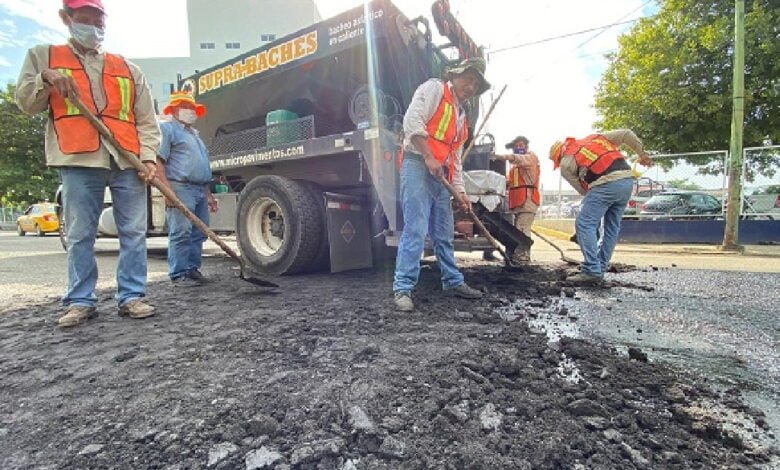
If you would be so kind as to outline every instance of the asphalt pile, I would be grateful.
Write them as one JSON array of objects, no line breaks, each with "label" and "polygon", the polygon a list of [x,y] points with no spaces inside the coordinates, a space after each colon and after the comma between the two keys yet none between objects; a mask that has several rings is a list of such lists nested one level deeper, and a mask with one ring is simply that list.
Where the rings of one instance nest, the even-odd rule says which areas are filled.
[{"label": "asphalt pile", "polygon": [[[440,291],[436,266],[426,264],[415,300],[419,310],[409,315],[393,311],[390,272],[382,270],[279,278],[280,290],[261,290],[240,281],[230,261],[210,258],[205,273],[214,281],[204,287],[184,289],[162,283],[151,285],[149,299],[158,309],[158,316],[140,322],[118,317],[109,293],[101,297],[99,318],[82,327],[63,332],[55,327],[59,305],[46,304],[0,315],[0,467],[4,469],[43,468],[267,469],[537,469],[764,468],[777,452],[748,438],[769,431],[760,413],[747,407],[736,392],[719,392],[699,378],[647,360],[638,350],[630,357],[606,346],[555,334],[578,321],[561,303],[561,298],[577,298],[579,288],[565,284],[563,268],[538,267],[508,274],[495,265],[467,267],[467,282],[487,293],[479,302],[448,297]],[[714,414],[700,411],[714,409],[745,416],[749,433],[734,433]]]}]

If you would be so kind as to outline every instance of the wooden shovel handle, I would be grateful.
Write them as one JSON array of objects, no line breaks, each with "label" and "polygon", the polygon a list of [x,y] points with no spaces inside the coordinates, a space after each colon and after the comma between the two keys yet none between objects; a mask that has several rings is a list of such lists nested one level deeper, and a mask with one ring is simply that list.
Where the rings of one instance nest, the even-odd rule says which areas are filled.
[{"label": "wooden shovel handle", "polygon": [[[243,265],[243,262],[239,255],[233,250],[200,219],[186,207],[171,188],[162,183],[156,176],[151,182],[172,204],[177,209],[201,231],[205,234],[213,241],[227,254]],[[94,115],[83,103],[80,99],[76,98],[68,98],[80,111],[97,130],[119,153],[121,157],[131,164],[140,173],[146,174],[147,170],[145,166],[138,157],[122,148],[105,124]]]},{"label": "wooden shovel handle", "polygon": [[[511,265],[511,261],[505,251],[484,225],[474,212],[470,210],[468,214],[470,218],[478,228],[480,232],[484,235],[495,249],[498,250],[507,263]],[[444,185],[454,198],[456,201],[460,201],[461,197],[459,193],[454,188],[444,177],[439,177],[439,181]]]}]

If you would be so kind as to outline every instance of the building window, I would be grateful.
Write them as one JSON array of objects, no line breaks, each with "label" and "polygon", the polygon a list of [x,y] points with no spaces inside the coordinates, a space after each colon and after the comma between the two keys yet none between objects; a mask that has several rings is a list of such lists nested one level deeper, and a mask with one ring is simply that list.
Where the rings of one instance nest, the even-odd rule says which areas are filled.
[{"label": "building window", "polygon": [[276,35],[274,34],[262,34],[261,37],[261,41],[267,42],[269,41],[273,41],[276,39]]},{"label": "building window", "polygon": [[225,44],[226,49],[240,49],[240,43],[238,42],[229,42]]},{"label": "building window", "polygon": [[215,43],[211,42],[202,42],[204,43],[200,43],[200,49],[215,49]]}]

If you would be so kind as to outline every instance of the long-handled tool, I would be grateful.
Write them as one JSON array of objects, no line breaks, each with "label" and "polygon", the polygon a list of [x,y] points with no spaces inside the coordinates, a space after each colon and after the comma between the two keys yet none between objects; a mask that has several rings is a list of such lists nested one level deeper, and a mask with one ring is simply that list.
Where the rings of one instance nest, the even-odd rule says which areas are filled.
[{"label": "long-handled tool", "polygon": [[560,247],[550,240],[539,233],[535,230],[531,229],[531,232],[536,236],[544,241],[550,245],[560,253],[560,259],[565,262],[572,265],[579,265],[580,262],[572,258],[566,256]]},{"label": "long-handled tool", "polygon": [[[240,278],[255,285],[266,287],[279,287],[275,283],[252,276],[247,275],[245,264],[242,258],[233,250],[200,219],[185,206],[171,188],[162,183],[156,176],[151,182],[172,204],[176,208],[200,230],[219,246],[224,252],[240,264]],[[106,140],[111,143],[125,160],[132,164],[135,169],[142,173],[146,173],[146,167],[137,157],[121,147],[104,123],[95,117],[93,113],[77,98],[68,98],[81,112]]]},{"label": "long-handled tool", "polygon": [[[512,263],[511,259],[503,248],[487,229],[473,211],[469,211],[468,215],[472,221],[491,244],[503,257],[508,267],[515,268],[520,268]],[[493,101],[485,116],[477,133],[475,136],[479,134],[484,126],[507,88],[507,85],[504,85],[497,97]],[[451,194],[456,201],[460,201],[460,195],[448,181],[442,176],[438,176],[439,180]],[[477,139],[473,138],[471,144],[465,151],[461,159],[462,162],[465,162],[473,147],[474,141]]]},{"label": "long-handled tool", "polygon": [[476,142],[477,138],[481,133],[486,123],[496,106],[496,105],[503,95],[507,87],[505,84],[497,96],[492,102],[490,107],[486,113],[484,118],[479,128],[475,133],[467,149],[464,151],[461,163],[464,164]]},{"label": "long-handled tool", "polygon": [[[498,250],[506,262],[509,267],[517,267],[512,262],[510,258],[507,254],[504,249],[492,235],[473,211],[468,211],[468,215],[472,221],[483,235],[484,235],[495,249]],[[449,182],[445,178],[440,176],[439,180],[448,190],[456,201],[460,201],[460,195]]]}]

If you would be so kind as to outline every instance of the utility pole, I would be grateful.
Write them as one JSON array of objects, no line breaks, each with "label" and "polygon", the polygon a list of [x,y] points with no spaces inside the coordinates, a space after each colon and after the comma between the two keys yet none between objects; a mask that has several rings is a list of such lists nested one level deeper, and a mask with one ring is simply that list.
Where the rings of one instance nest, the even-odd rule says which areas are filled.
[{"label": "utility pole", "polygon": [[743,160],[744,97],[744,12],[745,4],[744,0],[735,0],[735,18],[733,78],[733,105],[730,144],[730,156],[728,190],[728,203],[723,243],[722,248],[726,250],[741,250],[738,241],[738,229],[741,207]]}]

